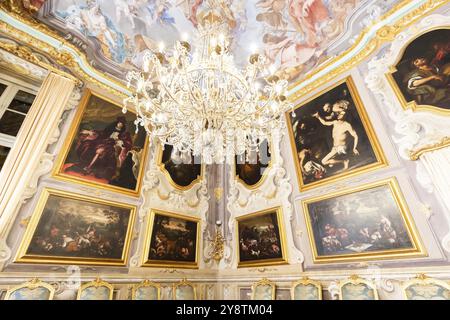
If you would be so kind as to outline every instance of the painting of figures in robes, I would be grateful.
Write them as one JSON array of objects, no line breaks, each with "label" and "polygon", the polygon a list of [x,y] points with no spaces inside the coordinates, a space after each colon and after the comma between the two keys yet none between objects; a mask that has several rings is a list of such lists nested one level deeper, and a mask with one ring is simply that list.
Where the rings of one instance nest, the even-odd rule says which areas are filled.
[{"label": "painting of figures in robes", "polygon": [[52,189],[44,189],[28,226],[18,254],[17,262],[101,265],[125,265],[127,261],[129,245],[131,240],[131,234],[135,213],[135,207],[123,204],[65,192]]},{"label": "painting of figures in robes", "polygon": [[293,112],[287,112],[286,116],[292,151],[294,158],[299,186],[302,191],[377,168],[384,166],[386,161],[369,119],[354,85],[353,81],[350,77],[306,102],[296,107]]},{"label": "painting of figures in robes", "polygon": [[93,93],[87,92],[80,106],[68,137],[63,147],[55,174],[57,178],[73,181],[101,188],[109,189],[128,194],[137,195],[140,189],[142,172],[144,168],[148,141],[146,133],[142,128],[136,133],[134,122],[136,115],[132,112],[122,113],[122,107]]},{"label": "painting of figures in robes", "polygon": [[356,260],[363,260],[369,258],[379,258],[413,256],[420,256],[423,252],[416,231],[396,180],[392,178],[369,185],[337,192],[332,194],[302,201],[303,207],[312,248],[314,261],[319,262],[326,262]]},{"label": "painting of figures in robes", "polygon": [[450,111],[450,29],[439,29],[431,31],[420,36],[414,40],[406,47],[400,60],[393,69],[389,79],[393,85],[400,100],[406,109],[410,106],[414,109],[421,106],[431,110],[444,111]]}]

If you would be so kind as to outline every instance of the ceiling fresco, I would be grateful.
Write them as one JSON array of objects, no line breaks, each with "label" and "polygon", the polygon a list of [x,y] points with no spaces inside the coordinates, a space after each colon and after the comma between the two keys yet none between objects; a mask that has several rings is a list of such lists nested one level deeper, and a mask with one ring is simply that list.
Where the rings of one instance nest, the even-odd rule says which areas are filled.
[{"label": "ceiling fresco", "polygon": [[[39,9],[37,17],[85,52],[92,66],[119,79],[123,79],[127,71],[140,66],[144,51],[158,48],[159,42],[164,42],[166,47],[171,47],[177,39],[186,39],[193,42],[200,17],[211,10],[222,17],[229,27],[232,41],[232,48],[238,65],[244,65],[249,55],[255,50],[266,55],[278,71],[278,75],[291,81],[299,80],[309,71],[351,45],[351,35],[357,35],[365,25],[372,23],[375,18],[388,10],[398,1],[388,0],[270,0],[76,0],[35,0],[35,6]],[[352,23],[358,19],[358,24]]]}]

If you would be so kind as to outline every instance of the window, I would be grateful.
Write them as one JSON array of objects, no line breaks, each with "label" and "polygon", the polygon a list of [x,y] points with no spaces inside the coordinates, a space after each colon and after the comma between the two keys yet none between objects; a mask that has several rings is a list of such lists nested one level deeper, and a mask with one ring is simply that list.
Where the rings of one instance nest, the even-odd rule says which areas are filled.
[{"label": "window", "polygon": [[35,98],[38,88],[10,77],[6,75],[0,74],[0,170],[1,170],[12,147],[13,147],[16,137]]}]

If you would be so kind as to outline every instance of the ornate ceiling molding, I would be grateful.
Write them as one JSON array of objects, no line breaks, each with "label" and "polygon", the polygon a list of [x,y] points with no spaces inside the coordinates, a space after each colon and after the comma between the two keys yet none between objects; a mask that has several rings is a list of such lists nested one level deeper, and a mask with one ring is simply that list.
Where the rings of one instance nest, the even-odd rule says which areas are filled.
[{"label": "ornate ceiling molding", "polygon": [[[307,94],[313,90],[337,77],[337,76],[353,67],[372,53],[384,42],[392,40],[399,32],[422,16],[429,13],[443,5],[449,2],[449,0],[419,0],[415,1],[403,0],[397,5],[364,30],[356,40],[353,46],[339,56],[324,63],[299,81],[293,84],[290,89],[290,99],[294,101]],[[68,68],[83,80],[97,85],[116,95],[124,96],[129,94],[129,90],[121,83],[109,76],[93,68],[89,63],[84,53],[55,32],[33,18],[30,14],[30,10],[23,7],[15,5],[13,1],[8,0],[1,3],[0,18],[0,31],[9,34],[19,41],[47,54],[59,64]]]}]

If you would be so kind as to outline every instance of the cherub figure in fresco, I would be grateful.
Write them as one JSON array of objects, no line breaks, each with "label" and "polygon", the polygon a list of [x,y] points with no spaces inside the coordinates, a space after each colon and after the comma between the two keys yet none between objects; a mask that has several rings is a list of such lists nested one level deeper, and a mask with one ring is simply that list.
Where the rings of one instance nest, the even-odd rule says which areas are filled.
[{"label": "cherub figure in fresco", "polygon": [[283,17],[283,12],[286,7],[286,0],[261,0],[256,3],[257,7],[265,10],[265,11],[257,14],[256,19],[257,21],[264,22],[278,30],[282,30],[286,28],[288,24]]},{"label": "cherub figure in fresco", "polygon": [[350,160],[347,158],[343,160],[337,159],[335,158],[340,155],[344,155],[344,156],[348,154],[347,140],[347,136],[350,135],[353,137],[353,148],[352,150],[354,155],[359,155],[359,152],[357,148],[358,144],[358,135],[349,122],[345,121],[345,114],[341,113],[337,114],[334,120],[324,120],[317,111],[316,113],[312,115],[312,116],[318,119],[321,124],[325,126],[331,126],[334,128],[332,130],[333,146],[331,150],[322,160],[322,165],[327,165],[331,167],[337,164],[343,164],[344,170],[348,169],[349,164]]},{"label": "cherub figure in fresco", "polygon": [[132,28],[135,29],[135,24],[134,20],[137,16],[138,4],[138,0],[114,0],[114,4],[116,9],[116,15],[117,21],[121,21],[123,19],[127,19],[130,23]]},{"label": "cherub figure in fresco", "polygon": [[349,14],[349,12],[353,11],[360,0],[334,0],[328,2],[328,8],[332,19],[329,19],[325,25],[321,29],[322,33],[325,38],[330,40],[334,39],[338,36],[344,31],[344,27],[345,21]]},{"label": "cherub figure in fresco", "polygon": [[292,19],[291,20],[298,30],[304,33],[306,42],[310,47],[317,47],[319,40],[317,35],[321,32],[320,31],[317,26],[331,19],[327,8],[322,0],[289,0],[288,4],[289,14]]},{"label": "cherub figure in fresco", "polygon": [[268,33],[263,36],[263,42],[265,45],[265,54],[273,64],[275,62],[280,62],[280,70],[277,75],[278,75],[282,78],[290,80],[297,78],[304,68],[304,64],[307,63],[316,58],[319,53],[316,47],[312,47],[302,42],[293,40],[285,34],[279,35],[275,35]]}]

